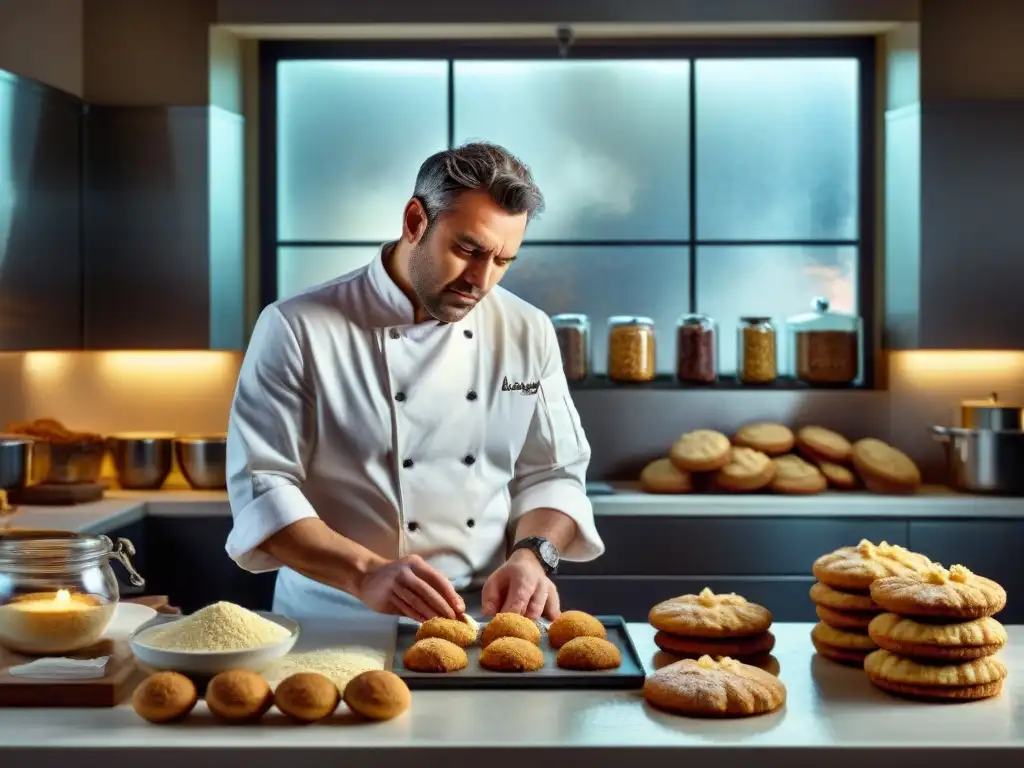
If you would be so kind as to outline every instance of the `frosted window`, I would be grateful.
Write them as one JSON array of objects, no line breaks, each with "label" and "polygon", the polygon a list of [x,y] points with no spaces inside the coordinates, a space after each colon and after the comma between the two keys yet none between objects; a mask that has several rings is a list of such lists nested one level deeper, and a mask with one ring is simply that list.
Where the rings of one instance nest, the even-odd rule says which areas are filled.
[{"label": "frosted window", "polygon": [[858,62],[852,59],[760,60],[701,60],[696,63],[697,197],[696,237],[702,240],[833,240],[856,239],[858,226]]},{"label": "frosted window", "polygon": [[789,317],[810,312],[814,297],[823,296],[829,298],[832,311],[856,314],[857,298],[857,249],[852,247],[781,247],[740,246],[736,247],[698,247],[696,268],[698,311],[713,316],[719,323],[720,336],[721,372],[735,373],[737,323],[741,316],[772,316],[777,326],[780,373],[789,374],[789,354],[784,322]]},{"label": "frosted window", "polygon": [[412,194],[417,170],[428,156],[447,147],[447,63],[443,61],[285,61],[278,64],[277,140],[278,154],[278,238],[284,240],[327,240],[384,241],[400,235],[402,209]]},{"label": "frosted window", "polygon": [[677,318],[687,310],[689,287],[688,247],[647,246],[639,247],[597,246],[536,246],[524,245],[500,285],[551,315],[568,312],[587,314],[591,320],[595,372],[604,373],[607,368],[607,317],[620,314],[637,314],[650,317],[655,321],[657,369],[663,374],[674,371],[674,329]]},{"label": "frosted window", "polygon": [[364,266],[373,260],[379,251],[378,247],[353,246],[351,247],[283,247],[278,249],[277,280],[278,297],[283,298],[328,281]]},{"label": "frosted window", "polygon": [[547,200],[546,212],[529,226],[528,239],[555,240],[687,239],[688,235],[688,119],[689,61],[456,61],[454,81],[454,133],[457,144],[480,138],[503,145],[530,165]]}]

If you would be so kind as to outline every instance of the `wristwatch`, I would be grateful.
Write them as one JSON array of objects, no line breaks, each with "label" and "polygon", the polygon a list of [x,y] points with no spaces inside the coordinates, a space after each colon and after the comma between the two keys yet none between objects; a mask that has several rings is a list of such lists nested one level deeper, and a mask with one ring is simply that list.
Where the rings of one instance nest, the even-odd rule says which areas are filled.
[{"label": "wristwatch", "polygon": [[523,549],[528,549],[535,554],[548,576],[556,575],[560,561],[560,557],[557,547],[546,538],[538,536],[531,536],[516,542],[512,549],[513,552]]}]

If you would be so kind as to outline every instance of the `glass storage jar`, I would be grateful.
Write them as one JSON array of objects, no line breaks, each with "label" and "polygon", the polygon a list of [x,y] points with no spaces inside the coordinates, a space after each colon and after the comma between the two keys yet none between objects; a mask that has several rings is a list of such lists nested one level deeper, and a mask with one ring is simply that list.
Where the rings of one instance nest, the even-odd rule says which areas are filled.
[{"label": "glass storage jar", "polygon": [[796,378],[809,384],[820,385],[842,385],[854,383],[860,379],[862,323],[860,317],[831,311],[828,299],[823,297],[814,298],[812,312],[791,318],[787,321],[791,367]]},{"label": "glass storage jar", "polygon": [[708,316],[700,314],[684,314],[677,322],[676,374],[679,381],[698,384],[714,383],[717,379],[717,362],[718,358],[717,323]]},{"label": "glass storage jar", "polygon": [[133,585],[141,587],[145,582],[131,564],[130,557],[136,553],[134,547],[128,539],[118,539],[116,545],[106,536],[81,535],[69,532],[11,531],[0,537],[0,646],[19,653],[42,656],[73,653],[94,644],[100,640],[113,618],[120,597],[118,583],[110,564],[111,559],[117,559],[125,568]]},{"label": "glass storage jar", "polygon": [[765,384],[774,382],[778,375],[777,344],[777,333],[770,317],[741,317],[738,325],[737,358],[737,377],[740,382],[750,384]]},{"label": "glass storage jar", "polygon": [[654,379],[656,374],[656,354],[654,321],[648,317],[626,316],[613,316],[608,319],[608,378],[620,382],[645,382]]},{"label": "glass storage jar", "polygon": [[582,381],[590,375],[591,342],[589,318],[584,314],[559,314],[551,317],[560,349],[563,367],[566,378],[570,381]]}]

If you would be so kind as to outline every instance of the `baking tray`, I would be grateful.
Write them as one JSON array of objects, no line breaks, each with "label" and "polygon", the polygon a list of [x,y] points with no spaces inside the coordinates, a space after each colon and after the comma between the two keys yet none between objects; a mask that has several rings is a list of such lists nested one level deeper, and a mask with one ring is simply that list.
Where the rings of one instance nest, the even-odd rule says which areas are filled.
[{"label": "baking tray", "polygon": [[[450,673],[420,673],[405,669],[403,661],[404,652],[414,643],[418,625],[400,621],[397,628],[396,645],[392,669],[410,688],[423,689],[641,689],[645,679],[644,667],[626,628],[626,624],[621,616],[595,616],[606,627],[608,640],[619,648],[623,662],[618,669],[598,671],[578,671],[562,669],[556,665],[557,650],[550,646],[545,631],[542,635],[540,647],[545,657],[545,666],[537,672],[523,673],[495,672],[484,669],[479,665],[480,645],[476,643],[466,649],[470,664],[465,669]],[[479,620],[481,632],[486,620]]]}]

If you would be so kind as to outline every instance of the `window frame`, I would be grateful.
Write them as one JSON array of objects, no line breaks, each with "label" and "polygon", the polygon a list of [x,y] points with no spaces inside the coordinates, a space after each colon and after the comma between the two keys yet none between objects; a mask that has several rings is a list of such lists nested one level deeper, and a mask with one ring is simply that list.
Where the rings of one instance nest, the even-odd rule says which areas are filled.
[{"label": "window frame", "polygon": [[[340,59],[442,59],[448,61],[448,145],[454,145],[454,60],[691,59],[689,79],[689,238],[684,240],[527,240],[524,244],[543,246],[667,245],[689,249],[689,308],[693,311],[697,301],[697,249],[702,246],[825,246],[857,248],[857,310],[862,319],[863,369],[860,384],[840,389],[874,389],[877,385],[876,361],[879,355],[876,277],[877,134],[876,43],[874,36],[852,37],[587,39],[576,41],[564,55],[554,40],[512,39],[492,40],[372,40],[260,41],[259,46],[259,98],[258,127],[259,293],[261,310],[277,300],[278,248],[288,247],[368,246],[380,244],[351,240],[279,240],[277,228],[277,66],[280,61]],[[830,58],[836,57],[856,58],[859,72],[858,135],[858,227],[854,240],[713,240],[697,238],[696,73],[695,59],[728,58]],[[806,385],[791,379],[781,380],[772,388],[817,390],[825,387]],[[689,388],[668,376],[651,383],[680,389]],[[730,388],[728,379],[716,388]]]}]

